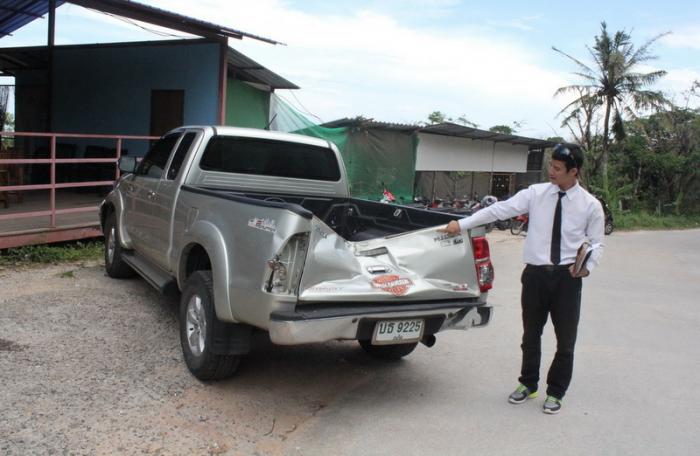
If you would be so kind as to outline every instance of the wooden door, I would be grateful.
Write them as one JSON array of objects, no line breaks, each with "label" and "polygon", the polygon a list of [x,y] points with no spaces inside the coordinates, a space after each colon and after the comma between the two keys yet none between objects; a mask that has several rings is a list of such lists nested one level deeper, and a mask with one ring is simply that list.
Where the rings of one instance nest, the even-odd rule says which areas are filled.
[{"label": "wooden door", "polygon": [[153,136],[161,136],[168,131],[183,125],[184,119],[184,90],[152,90],[151,95],[151,117],[150,134]]}]

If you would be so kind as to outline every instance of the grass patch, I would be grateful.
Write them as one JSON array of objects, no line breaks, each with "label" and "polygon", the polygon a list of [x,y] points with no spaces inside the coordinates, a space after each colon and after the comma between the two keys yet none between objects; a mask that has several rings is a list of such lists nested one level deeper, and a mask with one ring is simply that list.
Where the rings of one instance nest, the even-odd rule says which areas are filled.
[{"label": "grass patch", "polygon": [[659,216],[645,212],[628,212],[630,213],[616,214],[614,220],[615,229],[623,230],[656,229],[679,229],[700,228],[700,215],[667,215]]},{"label": "grass patch", "polygon": [[26,246],[8,249],[0,251],[0,267],[15,267],[34,264],[51,264],[67,262],[76,262],[96,260],[100,259],[103,254],[103,242],[92,241],[90,242],[70,242],[59,244]]}]

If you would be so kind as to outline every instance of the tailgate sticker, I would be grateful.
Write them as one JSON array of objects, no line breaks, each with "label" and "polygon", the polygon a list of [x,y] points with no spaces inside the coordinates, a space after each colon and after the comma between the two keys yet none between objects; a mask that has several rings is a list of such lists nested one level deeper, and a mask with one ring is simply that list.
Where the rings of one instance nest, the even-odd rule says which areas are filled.
[{"label": "tailgate sticker", "polygon": [[464,240],[462,236],[454,236],[447,234],[443,234],[435,237],[433,239],[434,242],[439,244],[441,248],[442,247],[448,247],[454,245],[463,244]]},{"label": "tailgate sticker", "polygon": [[276,233],[276,222],[274,219],[264,218],[256,218],[249,219],[248,224],[249,227],[253,228],[272,233]]},{"label": "tailgate sticker", "polygon": [[384,275],[374,278],[372,281],[372,287],[380,289],[383,291],[390,293],[396,296],[401,296],[406,294],[409,288],[413,286],[414,284],[409,278],[401,277],[397,275]]},{"label": "tailgate sticker", "polygon": [[309,288],[308,291],[314,293],[323,293],[330,294],[337,293],[343,290],[343,287],[339,286],[325,285],[316,285]]}]

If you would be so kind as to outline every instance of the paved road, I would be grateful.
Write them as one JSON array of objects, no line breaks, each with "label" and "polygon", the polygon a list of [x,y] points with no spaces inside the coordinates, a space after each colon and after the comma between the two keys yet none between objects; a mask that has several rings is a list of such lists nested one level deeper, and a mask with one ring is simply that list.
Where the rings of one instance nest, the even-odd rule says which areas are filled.
[{"label": "paved road", "polygon": [[[355,388],[344,393],[300,429],[286,447],[287,455],[458,455],[467,454],[490,455],[685,455],[698,454],[700,414],[696,401],[700,386],[700,230],[684,231],[616,233],[606,238],[608,244],[602,265],[585,282],[574,378],[561,413],[553,417],[541,413],[541,399],[516,406],[506,403],[506,397],[516,383],[519,366],[520,320],[518,298],[522,240],[496,232],[490,239],[496,268],[496,285],[490,300],[496,307],[495,319],[489,327],[465,333],[451,332],[438,336],[438,343],[431,349],[422,347],[404,361],[390,366],[377,366]],[[551,324],[547,324],[543,348],[543,358],[550,360],[555,346]]]},{"label": "paved road", "polygon": [[[487,328],[441,334],[432,349],[421,346],[405,360],[389,364],[370,359],[354,342],[336,342],[296,347],[277,347],[260,337],[234,379],[211,383],[198,382],[185,368],[180,351],[174,302],[158,296],[142,279],[119,281],[105,277],[102,265],[60,265],[22,271],[0,270],[0,431],[0,455],[86,454],[247,455],[512,455],[696,455],[700,446],[700,412],[695,404],[700,386],[700,231],[613,233],[601,267],[585,282],[582,317],[573,383],[559,416],[541,414],[541,399],[513,407],[505,399],[516,383],[520,352],[519,279],[523,238],[499,232],[489,235],[496,268],[496,287],[489,297],[497,312]],[[545,359],[552,357],[553,336],[548,325],[544,345]]]}]

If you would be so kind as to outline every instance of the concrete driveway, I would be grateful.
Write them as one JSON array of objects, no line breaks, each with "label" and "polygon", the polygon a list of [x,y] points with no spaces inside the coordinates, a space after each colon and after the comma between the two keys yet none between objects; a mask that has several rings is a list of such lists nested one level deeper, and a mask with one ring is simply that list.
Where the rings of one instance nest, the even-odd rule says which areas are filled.
[{"label": "concrete driveway", "polygon": [[[541,398],[515,407],[505,400],[517,381],[520,353],[519,281],[523,239],[501,231],[489,234],[496,271],[496,285],[489,298],[497,310],[490,326],[470,331],[442,333],[433,349],[421,346],[402,362],[385,363],[369,359],[354,342],[337,342],[299,347],[276,347],[261,337],[233,379],[215,383],[199,383],[185,368],[179,346],[175,304],[157,295],[142,279],[119,281],[106,278],[101,265],[61,265],[22,271],[0,271],[0,434],[0,455],[76,454],[259,455],[560,455],[698,455],[700,413],[695,403],[700,386],[700,230],[687,231],[616,233],[606,238],[608,246],[602,264],[584,284],[582,314],[573,381],[560,415],[550,416],[541,413]],[[543,374],[553,354],[553,336],[550,324],[545,329]]]},{"label": "concrete driveway", "polygon": [[[391,366],[377,366],[365,381],[343,394],[297,433],[287,449],[288,454],[313,455],[468,455],[695,455],[700,449],[700,410],[695,403],[700,389],[700,230],[682,231],[614,233],[609,237],[602,265],[584,282],[582,310],[573,381],[560,414],[552,417],[541,412],[542,398],[519,405],[507,404],[506,397],[518,382],[521,325],[519,303],[522,239],[498,231],[489,236],[496,269],[496,285],[489,299],[497,309],[491,326],[465,333],[451,332],[438,336],[438,343],[431,349],[422,347],[404,361]],[[543,343],[543,379],[554,351],[553,330],[548,322]]]}]

